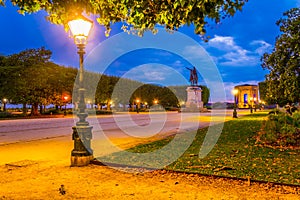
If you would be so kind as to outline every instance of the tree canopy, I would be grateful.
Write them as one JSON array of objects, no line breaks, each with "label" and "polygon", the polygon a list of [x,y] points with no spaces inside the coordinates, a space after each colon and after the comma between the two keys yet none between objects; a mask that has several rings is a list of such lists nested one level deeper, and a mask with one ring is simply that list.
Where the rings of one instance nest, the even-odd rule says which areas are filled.
[{"label": "tree canopy", "polygon": [[266,95],[266,100],[270,103],[277,103],[281,104],[296,102],[300,100],[300,47],[299,43],[300,39],[300,8],[294,8],[284,13],[282,18],[276,22],[282,32],[281,35],[277,37],[275,46],[272,53],[265,53],[262,58],[262,67],[270,71],[270,72],[266,77],[267,90]]},{"label": "tree canopy", "polygon": [[[249,0],[97,0],[99,1],[91,0],[40,0],[28,1],[10,0],[14,5],[19,7],[19,13],[23,14],[36,12],[41,10],[45,10],[49,14],[47,18],[51,23],[66,25],[69,20],[74,18],[74,16],[84,13],[97,16],[97,22],[100,24],[105,26],[108,34],[110,30],[111,24],[118,22],[123,22],[123,29],[127,31],[137,31],[140,35],[146,30],[151,30],[155,32],[155,25],[162,25],[168,30],[176,30],[183,25],[194,25],[196,34],[205,34],[205,27],[208,21],[212,21],[219,23],[221,19],[234,15],[237,11],[242,9],[243,5]],[[0,4],[5,5],[5,0],[0,0]]]},{"label": "tree canopy", "polygon": [[[50,61],[52,52],[43,47],[36,49],[27,49],[18,53],[6,56],[0,56],[0,98],[8,98],[10,103],[17,104],[23,104],[24,109],[28,103],[32,106],[32,115],[38,115],[38,106],[54,105],[61,106],[67,103],[63,96],[69,96],[68,102],[76,103],[78,95],[78,85],[76,77],[78,70],[74,68],[66,67],[58,65]],[[84,74],[85,78],[86,98],[91,102],[99,105],[108,104],[112,101],[117,107],[122,103],[124,109],[127,104],[133,105],[138,98],[144,105],[147,101],[148,106],[153,106],[154,100],[158,100],[159,104],[167,108],[174,107],[178,107],[181,101],[186,101],[186,86],[174,86],[166,87],[150,84],[146,84],[133,80],[86,71]],[[209,91],[207,87],[201,85],[202,91],[202,98],[205,104],[209,98]]]},{"label": "tree canopy", "polygon": [[9,99],[11,103],[22,104],[26,107],[26,103],[32,105],[32,115],[38,115],[38,105],[47,105],[51,104],[60,105],[63,103],[62,94],[71,94],[77,72],[77,69],[63,67],[49,61],[52,53],[51,51],[42,47],[37,49],[28,49],[5,57],[1,57],[0,68],[0,97]]}]

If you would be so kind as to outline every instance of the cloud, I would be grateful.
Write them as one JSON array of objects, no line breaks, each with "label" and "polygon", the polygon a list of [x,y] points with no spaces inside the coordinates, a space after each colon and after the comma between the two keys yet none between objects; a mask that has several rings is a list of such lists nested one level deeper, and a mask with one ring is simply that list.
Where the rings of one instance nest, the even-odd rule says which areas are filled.
[{"label": "cloud", "polygon": [[233,37],[225,36],[221,36],[215,35],[213,39],[209,40],[209,42],[208,42],[210,46],[216,48],[220,50],[230,50],[239,49],[239,48],[234,42],[234,41]]},{"label": "cloud", "polygon": [[152,83],[164,85],[185,84],[187,83],[187,80],[175,69],[168,66],[156,63],[151,63],[147,64],[144,64],[131,69],[123,75],[123,78],[127,78],[139,81],[146,83]]},{"label": "cloud", "polygon": [[185,46],[182,53],[186,59],[196,59],[200,58],[205,57],[207,56],[207,52],[204,49],[204,48],[199,45],[188,45],[190,46]]},{"label": "cloud", "polygon": [[223,66],[235,66],[239,67],[243,66],[247,67],[252,66],[257,66],[263,53],[270,51],[272,45],[262,40],[255,40],[250,43],[250,47],[254,47],[254,49],[246,49],[236,44],[234,38],[230,36],[221,36],[215,35],[205,46],[208,52],[210,52],[213,56],[214,60],[218,65]]},{"label": "cloud", "polygon": [[179,60],[177,60],[171,65],[176,68],[182,67],[185,65]]},{"label": "cloud", "polygon": [[[238,49],[238,50],[226,53],[222,57],[218,59],[218,63],[219,63],[224,66],[253,66],[257,64],[259,59],[257,56],[253,56],[250,52],[244,49]],[[220,62],[221,60],[221,64]]]},{"label": "cloud", "polygon": [[266,52],[270,52],[272,49],[272,45],[262,40],[257,40],[253,41],[249,44],[253,46],[259,46],[255,49],[255,53],[260,54],[258,55],[262,55]]},{"label": "cloud", "polygon": [[130,74],[132,76],[138,79],[140,79],[140,78],[151,82],[152,81],[160,81],[165,80],[166,77],[165,76],[166,72],[164,71],[167,71],[162,68],[163,69],[158,69],[154,67],[150,64],[145,64],[145,65],[135,68],[134,68]]}]

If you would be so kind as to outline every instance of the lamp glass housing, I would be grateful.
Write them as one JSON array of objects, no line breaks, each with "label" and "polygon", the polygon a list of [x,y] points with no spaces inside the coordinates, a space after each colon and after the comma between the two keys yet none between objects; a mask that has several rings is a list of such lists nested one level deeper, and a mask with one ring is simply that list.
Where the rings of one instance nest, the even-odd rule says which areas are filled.
[{"label": "lamp glass housing", "polygon": [[238,94],[238,90],[237,89],[233,89],[232,92],[233,95],[237,95]]},{"label": "lamp glass housing", "polygon": [[72,34],[74,38],[75,44],[86,44],[87,38],[92,27],[93,23],[92,21],[82,16],[82,17],[72,20],[68,22],[68,25]]}]

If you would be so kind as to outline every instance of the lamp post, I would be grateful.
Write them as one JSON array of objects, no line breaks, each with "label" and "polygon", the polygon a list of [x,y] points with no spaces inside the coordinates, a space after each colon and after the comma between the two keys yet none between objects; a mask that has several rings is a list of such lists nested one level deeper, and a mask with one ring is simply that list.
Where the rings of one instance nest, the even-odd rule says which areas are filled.
[{"label": "lamp post", "polygon": [[250,97],[250,113],[253,113],[253,97]]},{"label": "lamp post", "polygon": [[66,116],[67,103],[68,97],[69,96],[65,96],[63,97],[65,102],[64,116]]},{"label": "lamp post", "polygon": [[79,90],[78,92],[79,96],[79,100],[77,116],[78,116],[79,120],[76,124],[76,126],[72,127],[73,131],[72,138],[74,141],[74,148],[71,153],[71,166],[84,166],[88,165],[93,158],[93,151],[91,148],[92,128],[86,120],[88,116],[86,112],[85,96],[84,81],[84,76],[83,57],[86,51],[84,51],[88,36],[93,23],[92,21],[82,16],[68,22],[69,27],[74,38],[74,43],[77,45],[79,58]]},{"label": "lamp post", "polygon": [[254,112],[256,112],[256,109],[257,99],[258,98],[254,97]]},{"label": "lamp post", "polygon": [[233,114],[233,118],[238,118],[237,115],[236,106],[237,108],[236,99],[236,95],[238,94],[238,90],[237,89],[233,89],[235,90],[232,90],[232,94],[234,95],[234,105]]},{"label": "lamp post", "polygon": [[140,100],[138,99],[136,100],[136,104],[137,108],[136,106],[137,113],[139,113],[139,108]]},{"label": "lamp post", "polygon": [[113,105],[113,101],[110,101],[108,106],[109,108],[109,110],[111,110]]},{"label": "lamp post", "polygon": [[7,111],[6,110],[7,99],[5,97],[3,100],[3,111]]}]

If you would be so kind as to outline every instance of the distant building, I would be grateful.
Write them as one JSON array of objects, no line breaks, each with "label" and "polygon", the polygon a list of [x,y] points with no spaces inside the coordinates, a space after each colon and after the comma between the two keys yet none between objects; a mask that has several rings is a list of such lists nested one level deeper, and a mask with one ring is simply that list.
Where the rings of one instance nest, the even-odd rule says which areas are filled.
[{"label": "distant building", "polygon": [[233,88],[238,91],[237,94],[235,98],[236,103],[238,108],[248,108],[251,106],[253,107],[259,103],[259,90],[258,85],[242,84],[244,85],[238,85]]}]

